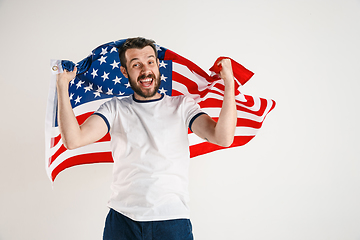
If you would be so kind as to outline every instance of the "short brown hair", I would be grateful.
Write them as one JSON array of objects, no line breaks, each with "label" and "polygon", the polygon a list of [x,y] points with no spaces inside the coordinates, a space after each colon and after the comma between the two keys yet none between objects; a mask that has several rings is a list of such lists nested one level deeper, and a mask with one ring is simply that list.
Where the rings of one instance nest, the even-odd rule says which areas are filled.
[{"label": "short brown hair", "polygon": [[135,38],[131,38],[127,39],[123,45],[119,48],[119,54],[121,65],[122,67],[126,68],[126,59],[125,54],[126,50],[134,48],[141,49],[142,49],[147,46],[151,46],[153,49],[155,53],[156,58],[158,57],[157,50],[156,51],[155,41],[150,39],[146,39],[141,37],[137,37]]}]

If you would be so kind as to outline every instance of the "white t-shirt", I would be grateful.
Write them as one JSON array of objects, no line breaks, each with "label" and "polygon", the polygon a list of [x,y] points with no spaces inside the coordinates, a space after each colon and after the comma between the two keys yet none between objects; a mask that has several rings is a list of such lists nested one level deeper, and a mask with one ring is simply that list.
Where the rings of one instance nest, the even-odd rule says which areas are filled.
[{"label": "white t-shirt", "polygon": [[188,129],[194,119],[203,113],[199,106],[193,99],[182,96],[170,97],[164,94],[159,100],[141,101],[134,99],[132,95],[121,99],[115,98],[101,105],[96,113],[102,117],[108,125],[111,138],[111,145],[114,162],[113,172],[112,195],[107,206],[136,221],[150,221],[189,218],[188,170],[190,158],[189,154]]}]

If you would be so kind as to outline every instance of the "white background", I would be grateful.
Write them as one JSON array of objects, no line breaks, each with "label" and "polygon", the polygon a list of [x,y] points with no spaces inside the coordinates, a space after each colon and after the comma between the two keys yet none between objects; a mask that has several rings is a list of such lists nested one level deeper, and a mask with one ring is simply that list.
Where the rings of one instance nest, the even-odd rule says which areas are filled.
[{"label": "white background", "polygon": [[259,134],[246,146],[213,153],[192,159],[190,178],[192,221],[196,240],[240,239],[313,240],[360,240],[360,226],[359,97],[360,83],[360,0],[306,0],[302,1],[268,0],[237,1],[233,0],[209,1],[192,0],[172,1],[159,0],[145,1],[31,0],[0,0],[0,102],[1,106],[0,139],[0,240],[23,239],[50,240],[77,239],[101,239],[107,209],[106,204],[110,193],[111,163],[76,167],[66,170],[59,175],[53,186],[46,176],[44,162],[44,122],[50,75],[49,59],[69,59],[77,62],[85,57],[97,46],[115,40],[138,36],[155,39],[157,43],[182,55],[207,70],[220,55],[230,56],[256,73],[242,89],[242,93],[275,99],[278,105],[268,116]]}]

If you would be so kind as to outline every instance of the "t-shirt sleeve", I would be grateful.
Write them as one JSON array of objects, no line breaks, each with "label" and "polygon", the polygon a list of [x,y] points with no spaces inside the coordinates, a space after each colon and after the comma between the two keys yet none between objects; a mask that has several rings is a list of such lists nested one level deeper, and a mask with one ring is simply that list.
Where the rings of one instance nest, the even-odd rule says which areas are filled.
[{"label": "t-shirt sleeve", "polygon": [[203,114],[206,114],[195,101],[195,100],[191,98],[185,97],[184,100],[184,104],[186,124],[190,129],[192,132],[192,125],[195,119]]},{"label": "t-shirt sleeve", "polygon": [[114,116],[115,110],[114,112],[116,101],[116,100],[114,97],[113,99],[109,101],[104,103],[99,107],[97,111],[94,112],[94,115],[98,115],[99,116],[104,120],[107,125],[108,129],[108,133],[110,131],[112,124],[114,120]]}]

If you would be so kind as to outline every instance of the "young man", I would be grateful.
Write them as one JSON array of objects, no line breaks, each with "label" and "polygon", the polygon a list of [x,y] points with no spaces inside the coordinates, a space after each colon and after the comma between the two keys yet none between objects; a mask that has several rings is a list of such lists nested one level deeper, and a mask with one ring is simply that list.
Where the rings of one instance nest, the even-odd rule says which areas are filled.
[{"label": "young man", "polygon": [[154,42],[140,37],[127,40],[119,50],[121,65],[121,71],[128,79],[135,94],[121,99],[115,98],[105,103],[79,127],[71,107],[68,92],[69,82],[75,77],[76,67],[73,72],[64,72],[58,75],[57,79],[58,99],[58,120],[63,143],[69,150],[100,140],[106,133],[110,131],[112,152],[114,161],[112,195],[108,204],[110,211],[106,220],[104,232],[104,239],[149,239],[184,240],[193,239],[188,206],[188,170],[189,164],[188,127],[200,137],[212,143],[224,146],[230,146],[233,140],[236,123],[236,109],[234,93],[234,81],[230,59],[224,59],[216,63],[222,67],[220,77],[224,80],[225,90],[222,108],[217,122],[213,121],[208,115],[203,113],[199,106],[191,99],[184,96],[173,97],[162,95],[158,92],[160,83],[159,62]]}]

